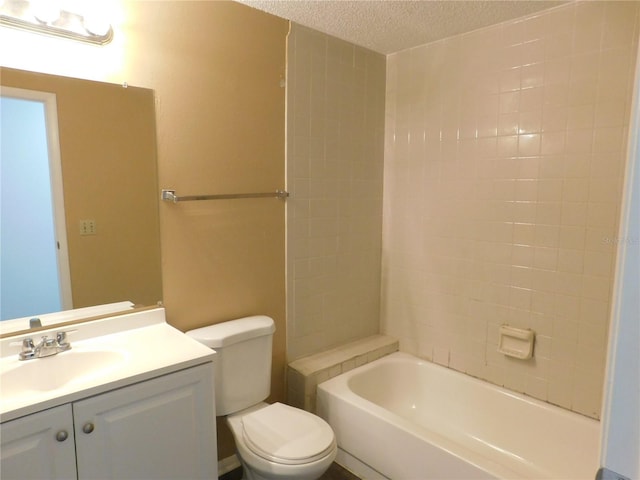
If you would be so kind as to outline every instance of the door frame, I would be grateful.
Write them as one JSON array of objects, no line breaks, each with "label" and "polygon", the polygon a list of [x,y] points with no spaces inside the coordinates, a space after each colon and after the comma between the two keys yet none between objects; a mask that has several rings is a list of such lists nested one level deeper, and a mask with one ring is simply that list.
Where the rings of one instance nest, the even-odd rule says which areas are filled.
[{"label": "door frame", "polygon": [[68,310],[73,308],[71,282],[64,201],[62,168],[57,113],[57,101],[55,93],[0,86],[0,96],[40,102],[44,107],[48,158],[52,196],[53,217],[57,245],[56,252],[62,310]]}]

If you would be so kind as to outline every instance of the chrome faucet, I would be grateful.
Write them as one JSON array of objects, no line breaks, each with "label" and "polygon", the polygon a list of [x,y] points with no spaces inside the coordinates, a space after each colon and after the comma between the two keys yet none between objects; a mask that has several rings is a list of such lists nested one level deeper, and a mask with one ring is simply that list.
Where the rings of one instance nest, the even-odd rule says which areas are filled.
[{"label": "chrome faucet", "polygon": [[29,327],[30,329],[42,327],[42,324],[40,319],[36,317],[32,318],[31,318],[29,322]]},{"label": "chrome faucet", "polygon": [[22,342],[22,350],[19,355],[19,360],[24,360],[47,357],[70,349],[71,345],[67,340],[67,332],[57,332],[55,338],[48,338],[46,335],[42,337],[40,341],[36,346],[31,338],[25,338]]}]

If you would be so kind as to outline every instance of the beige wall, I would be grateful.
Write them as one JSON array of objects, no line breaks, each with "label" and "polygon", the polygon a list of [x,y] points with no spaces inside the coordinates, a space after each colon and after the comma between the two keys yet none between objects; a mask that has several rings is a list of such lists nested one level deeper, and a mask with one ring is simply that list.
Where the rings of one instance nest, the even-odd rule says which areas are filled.
[{"label": "beige wall", "polygon": [[382,205],[385,57],[381,55],[297,25],[293,25],[288,41],[287,92],[287,185],[293,197],[287,202],[288,262],[288,354],[290,360],[321,351],[345,342],[376,333],[379,328],[380,268]]},{"label": "beige wall", "polygon": [[[86,46],[73,42],[0,29],[0,44],[20,45],[18,50],[1,48],[0,65],[98,80],[122,82],[153,89],[156,96],[159,178],[160,187],[173,187],[181,195],[269,191],[284,187],[284,89],[286,36],[289,22],[230,1],[124,1],[114,21],[115,39],[105,47]],[[250,314],[267,314],[275,319],[277,330],[274,343],[272,399],[284,399],[285,335],[285,249],[284,203],[276,199],[160,204],[163,290],[168,319],[175,327],[185,330]],[[228,434],[223,432],[219,444],[221,458],[233,453]]]},{"label": "beige wall", "polygon": [[[638,35],[638,2],[582,2],[395,54],[388,57],[385,179],[382,331],[401,338],[401,349],[470,374],[593,417],[600,415],[621,186],[631,102],[631,85]],[[534,329],[537,334],[534,360],[516,361],[497,353],[498,327],[502,324]]]}]

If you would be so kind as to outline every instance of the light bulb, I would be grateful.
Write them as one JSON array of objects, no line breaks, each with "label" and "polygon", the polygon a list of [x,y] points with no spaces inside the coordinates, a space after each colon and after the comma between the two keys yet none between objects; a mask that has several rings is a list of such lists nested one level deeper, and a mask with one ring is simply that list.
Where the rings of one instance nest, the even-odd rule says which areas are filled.
[{"label": "light bulb", "polygon": [[93,35],[102,36],[106,35],[112,27],[107,19],[110,17],[108,2],[104,1],[92,0],[94,1],[83,1],[82,9],[78,12],[83,16],[83,25],[86,30]]},{"label": "light bulb", "polygon": [[39,21],[46,24],[50,24],[56,21],[60,16],[60,7],[57,1],[47,0],[32,0],[30,6],[33,16]]},{"label": "light bulb", "polygon": [[102,18],[98,15],[90,15],[84,17],[83,24],[84,28],[90,33],[97,36],[102,36],[106,35],[111,27],[108,21]]}]

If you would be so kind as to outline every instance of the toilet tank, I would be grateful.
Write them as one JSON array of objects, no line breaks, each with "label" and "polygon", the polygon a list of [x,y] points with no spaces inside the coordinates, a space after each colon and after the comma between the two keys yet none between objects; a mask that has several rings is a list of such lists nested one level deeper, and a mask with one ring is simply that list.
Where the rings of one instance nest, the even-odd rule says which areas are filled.
[{"label": "toilet tank", "polygon": [[252,316],[208,326],[185,332],[191,337],[216,351],[214,385],[215,383],[216,415],[221,416],[237,412],[265,400],[269,396],[271,383],[272,339],[275,329],[274,320],[266,316]]}]

